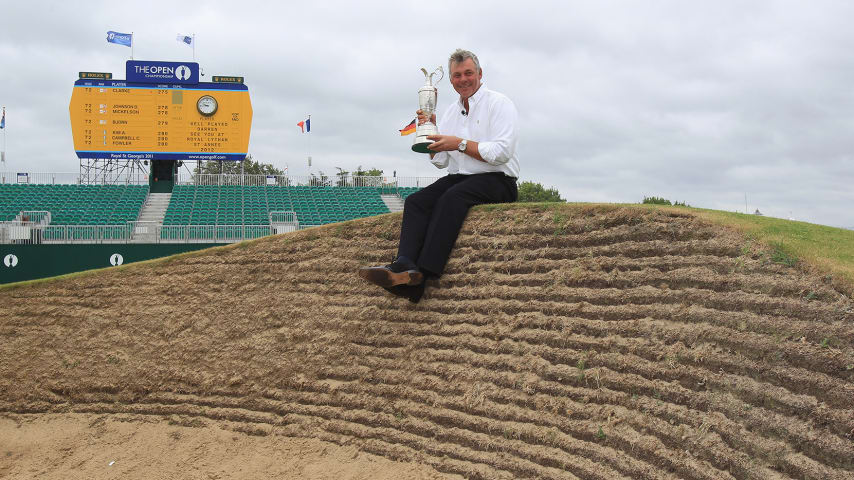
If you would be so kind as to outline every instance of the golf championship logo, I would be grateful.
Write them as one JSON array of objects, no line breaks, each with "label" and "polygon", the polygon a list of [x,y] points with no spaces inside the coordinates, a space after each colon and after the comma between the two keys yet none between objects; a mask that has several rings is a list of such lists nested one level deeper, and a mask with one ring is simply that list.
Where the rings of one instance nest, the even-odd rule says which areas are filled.
[{"label": "golf championship logo", "polygon": [[197,63],[191,62],[169,62],[128,60],[126,63],[126,78],[128,82],[153,83],[159,83],[163,82],[172,83],[197,83],[199,75],[199,67]]},{"label": "golf championship logo", "polygon": [[110,258],[110,264],[113,266],[118,266],[123,264],[123,257],[121,254],[115,253],[117,254],[113,254]]},{"label": "golf championship logo", "polygon": [[177,79],[182,80],[188,80],[191,76],[191,71],[189,67],[185,65],[179,65],[175,70],[175,75]]},{"label": "golf championship logo", "polygon": [[7,267],[12,268],[18,265],[18,260],[17,256],[13,254],[9,254],[4,257],[4,265]]}]

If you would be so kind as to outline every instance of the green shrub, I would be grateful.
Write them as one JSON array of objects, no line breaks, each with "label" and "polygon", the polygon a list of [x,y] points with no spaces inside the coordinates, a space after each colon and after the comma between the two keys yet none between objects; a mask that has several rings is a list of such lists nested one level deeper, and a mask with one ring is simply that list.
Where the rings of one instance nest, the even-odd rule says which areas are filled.
[{"label": "green shrub", "polygon": [[518,189],[518,202],[566,202],[560,195],[557,189],[553,188],[545,189],[541,184],[528,181],[524,181],[519,184]]},{"label": "green shrub", "polygon": [[669,205],[672,205],[671,201],[662,197],[657,197],[654,196],[650,197],[644,197],[642,204],[646,204]]}]

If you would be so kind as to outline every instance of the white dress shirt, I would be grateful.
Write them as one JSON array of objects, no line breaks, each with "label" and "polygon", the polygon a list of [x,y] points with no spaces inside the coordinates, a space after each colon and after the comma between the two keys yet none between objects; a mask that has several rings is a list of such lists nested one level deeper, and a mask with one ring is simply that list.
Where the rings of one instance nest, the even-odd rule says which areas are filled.
[{"label": "white dress shirt", "polygon": [[449,174],[474,174],[490,172],[501,172],[510,177],[519,178],[519,164],[516,151],[518,132],[518,113],[512,101],[502,94],[488,89],[482,83],[477,92],[469,98],[469,110],[466,116],[464,105],[460,99],[449,106],[441,116],[437,117],[437,124],[440,134],[455,136],[478,143],[478,151],[485,162],[480,161],[459,151],[438,152],[430,161],[438,168],[448,168]]}]

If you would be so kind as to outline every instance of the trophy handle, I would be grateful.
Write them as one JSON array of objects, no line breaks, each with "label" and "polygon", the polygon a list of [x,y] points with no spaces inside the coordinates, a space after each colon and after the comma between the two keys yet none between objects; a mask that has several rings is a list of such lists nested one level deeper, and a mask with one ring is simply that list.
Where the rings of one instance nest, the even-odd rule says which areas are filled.
[{"label": "trophy handle", "polygon": [[444,75],[444,69],[440,66],[432,72],[428,74],[427,70],[422,67],[421,69],[429,85],[434,85],[433,76],[439,73],[440,75],[438,79],[435,83],[437,83],[443,79]]},{"label": "trophy handle", "polygon": [[[440,66],[430,74],[431,81],[432,83],[432,77],[437,73],[441,74],[440,75],[438,79],[434,82],[437,84],[444,78],[444,71],[442,66]],[[425,73],[426,75],[426,70]]]}]

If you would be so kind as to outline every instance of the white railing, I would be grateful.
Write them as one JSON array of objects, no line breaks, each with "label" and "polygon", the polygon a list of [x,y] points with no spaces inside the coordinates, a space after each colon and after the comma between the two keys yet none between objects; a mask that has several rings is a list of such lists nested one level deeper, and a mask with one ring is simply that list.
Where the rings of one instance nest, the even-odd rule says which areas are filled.
[{"label": "white railing", "polygon": [[12,221],[0,223],[0,244],[7,244],[11,243],[22,244],[26,244],[41,243],[42,231],[51,221],[51,213],[48,211],[21,211]]},{"label": "white railing", "polygon": [[268,235],[312,227],[318,225],[303,225],[293,224],[284,229],[269,225],[141,225],[142,222],[129,222],[125,225],[23,225],[19,222],[1,222],[0,227],[0,244],[93,244],[116,243],[231,243],[263,237]]},{"label": "white railing", "polygon": [[63,172],[0,172],[0,184],[80,184],[79,173]]},{"label": "white railing", "polygon": [[40,230],[28,223],[14,222],[4,222],[0,227],[0,244],[28,244],[41,243]]},{"label": "white railing", "polygon": [[271,211],[269,214],[269,221],[274,233],[285,233],[298,230],[300,227],[296,212],[292,211]]},{"label": "white railing", "polygon": [[272,234],[274,229],[269,225],[164,225],[158,227],[157,239],[152,243],[230,243],[258,238]]},{"label": "white railing", "polygon": [[288,223],[286,224],[298,223],[297,218],[296,212],[292,211],[270,211],[269,214],[269,220],[271,224]]},{"label": "white railing", "polygon": [[129,243],[132,238],[132,231],[129,225],[50,225],[40,228],[40,243],[61,243],[65,244],[90,243]]},{"label": "white railing", "polygon": [[46,225],[50,224],[52,216],[50,211],[38,210],[39,211],[23,210],[16,216],[15,221],[20,222],[25,224],[28,223],[32,225]]},{"label": "white railing", "polygon": [[113,174],[109,173],[96,175],[92,174],[88,175],[82,175],[77,172],[0,172],[0,184],[44,184],[48,185],[63,184],[83,184],[92,185],[109,184],[113,185],[117,184],[124,185],[144,185],[149,183],[147,174]]},{"label": "white railing", "polygon": [[155,221],[127,221],[128,228],[131,233],[131,239],[136,242],[151,243],[156,241],[158,233],[157,229],[160,224]]}]

